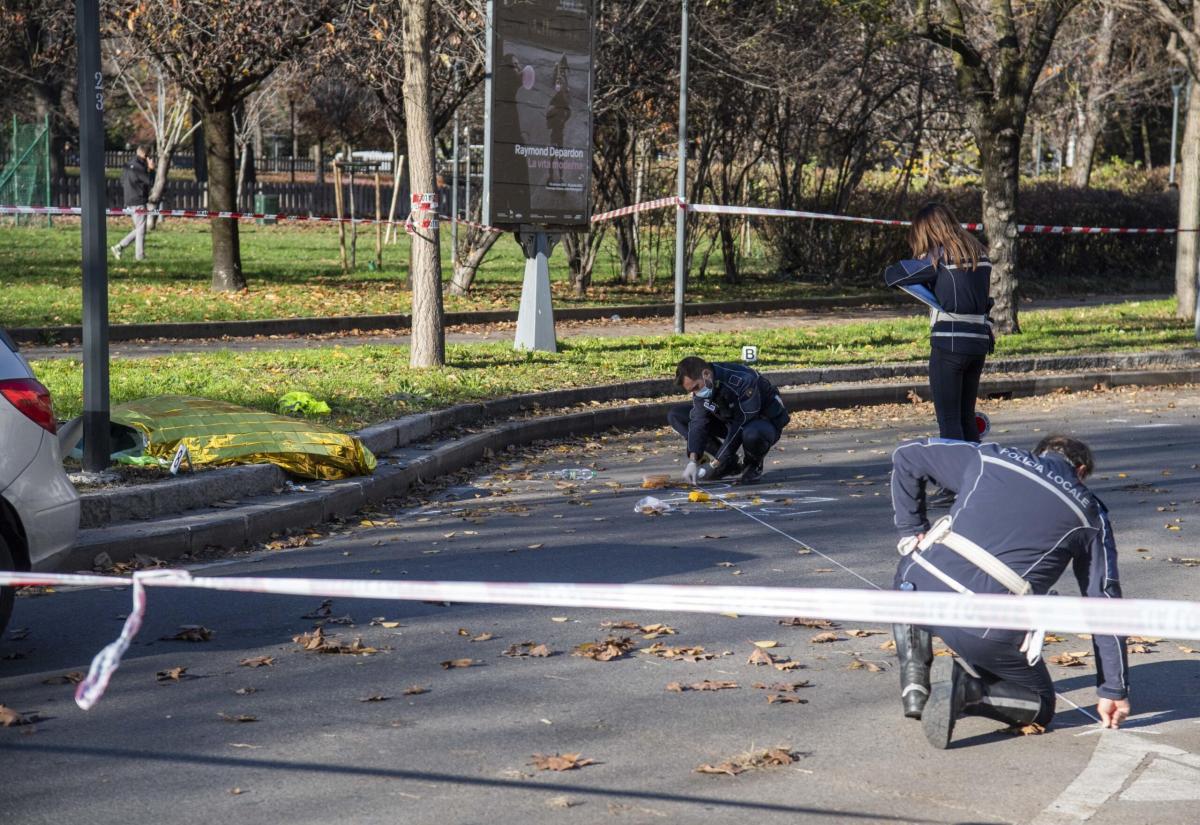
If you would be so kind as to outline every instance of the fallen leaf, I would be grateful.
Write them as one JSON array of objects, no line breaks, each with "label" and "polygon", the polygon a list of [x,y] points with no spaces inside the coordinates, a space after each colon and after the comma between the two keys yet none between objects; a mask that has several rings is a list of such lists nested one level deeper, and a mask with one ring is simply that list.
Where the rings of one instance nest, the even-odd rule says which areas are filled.
[{"label": "fallen leaf", "polygon": [[531,641],[527,641],[510,645],[501,655],[511,657],[548,657],[552,655],[552,651],[544,644],[538,644]]},{"label": "fallen leaf", "polygon": [[880,650],[889,651],[896,651],[896,645],[894,640],[889,640],[878,646]]},{"label": "fallen leaf", "polygon": [[186,673],[187,667],[174,667],[156,673],[156,680],[160,683],[167,683],[180,681]]},{"label": "fallen leaf", "polygon": [[753,641],[752,644],[761,649],[770,649],[778,646],[778,642],[774,640],[764,640],[760,641]]},{"label": "fallen leaf", "polygon": [[1189,654],[1193,654],[1200,653],[1200,649],[1193,648],[1179,644],[1178,648],[1181,652]]},{"label": "fallen leaf", "polygon": [[635,643],[628,637],[609,637],[602,641],[588,642],[578,645],[574,649],[572,655],[605,662],[624,657],[628,653],[635,648]]},{"label": "fallen leaf", "polygon": [[596,763],[592,758],[580,758],[581,753],[569,753],[567,754],[555,754],[551,755],[533,754],[531,764],[539,770],[563,771],[576,769]]},{"label": "fallen leaf", "polygon": [[51,685],[68,684],[77,684],[84,679],[85,674],[78,671],[74,671],[61,675],[47,678],[42,681],[43,684]]},{"label": "fallen leaf", "polygon": [[678,660],[690,662],[706,661],[716,658],[716,654],[708,653],[704,648],[696,646],[688,647],[671,647],[660,642],[656,643],[646,648],[640,649],[639,653],[650,655],[669,660]]},{"label": "fallen leaf", "polygon": [[773,663],[774,669],[784,672],[802,668],[805,666],[798,662],[787,660],[778,660]]},{"label": "fallen leaf", "polygon": [[810,643],[819,644],[843,641],[844,639],[835,632],[825,632],[815,635],[810,639]]},{"label": "fallen leaf", "polygon": [[234,787],[228,792],[232,795],[241,795],[245,793],[245,791],[239,787]]},{"label": "fallen leaf", "polygon": [[1167,560],[1170,563],[1176,564],[1188,567],[1193,567],[1200,566],[1200,558],[1186,557],[1168,557]]},{"label": "fallen leaf", "polygon": [[12,727],[30,725],[37,721],[38,717],[34,714],[24,715],[4,705],[0,704],[0,726],[7,727]]},{"label": "fallen leaf", "polygon": [[404,626],[398,621],[386,620],[381,617],[373,619],[369,622],[369,626],[378,626],[390,629],[400,628]]},{"label": "fallen leaf", "polygon": [[846,635],[855,638],[863,638],[875,635],[881,635],[886,631],[867,629],[852,629],[844,631]]},{"label": "fallen leaf", "polygon": [[766,750],[744,753],[715,765],[709,764],[703,764],[695,769],[697,773],[712,774],[722,774],[735,776],[748,770],[769,768],[789,765],[799,760],[800,754],[794,753],[787,745]]},{"label": "fallen leaf", "polygon": [[338,642],[335,638],[325,636],[322,628],[318,626],[313,631],[295,636],[293,639],[304,651],[332,654],[363,655],[371,655],[378,653],[378,649],[363,644],[361,638],[357,638],[349,644]]},{"label": "fallen leaf", "polygon": [[784,693],[795,692],[800,689],[812,686],[808,680],[803,681],[792,683],[778,683],[766,684],[759,682],[753,683],[751,688]]},{"label": "fallen leaf", "polygon": [[429,692],[429,689],[425,687],[417,685],[413,685],[404,689],[402,695],[408,696],[425,694]]},{"label": "fallen leaf", "polygon": [[534,543],[536,544],[527,545],[527,549],[535,550],[540,549],[545,546],[544,543]]},{"label": "fallen leaf", "polygon": [[270,666],[274,665],[274,658],[270,656],[260,656],[258,657],[246,658],[239,661],[239,666],[255,668]]},{"label": "fallen leaf", "polygon": [[250,695],[257,692],[258,689],[253,687],[244,687],[235,690],[234,693],[237,695]]},{"label": "fallen leaf", "polygon": [[714,540],[718,540],[727,538],[727,535],[709,534],[705,534],[701,537],[704,539]]},{"label": "fallen leaf", "polygon": [[493,634],[488,632],[484,632],[470,639],[471,642],[482,642],[491,640],[494,638]]},{"label": "fallen leaf", "polygon": [[831,621],[822,619],[796,618],[778,619],[779,624],[784,626],[801,627],[826,630],[835,628],[839,625]]},{"label": "fallen leaf", "polygon": [[715,681],[706,679],[700,682],[690,684],[685,686],[678,682],[669,683],[665,689],[672,692],[699,691],[716,691],[730,689],[738,689],[739,685],[735,682],[731,681]]},{"label": "fallen leaf", "polygon": [[769,694],[767,697],[767,704],[807,704],[809,701],[793,694]]},{"label": "fallen leaf", "polygon": [[1050,663],[1062,667],[1077,667],[1086,665],[1082,658],[1070,653],[1065,653],[1048,658]]},{"label": "fallen leaf", "polygon": [[248,723],[258,721],[258,718],[254,716],[245,714],[231,715],[222,712],[218,713],[218,717],[227,722],[240,723]]},{"label": "fallen leaf", "polygon": [[388,701],[390,697],[379,694],[373,694],[366,697],[360,698],[359,701],[365,703],[383,702]]},{"label": "fallen leaf", "polygon": [[882,672],[886,669],[880,664],[866,660],[854,658],[849,665],[847,669],[856,670],[863,669],[873,673]]},{"label": "fallen leaf", "polygon": [[186,625],[180,627],[179,632],[171,636],[160,637],[160,640],[176,640],[194,642],[198,642],[209,641],[213,635],[213,631],[200,625]]},{"label": "fallen leaf", "polygon": [[728,618],[735,619],[739,619],[739,614],[732,612],[722,612],[718,615]]},{"label": "fallen leaf", "polygon": [[774,658],[765,650],[756,647],[754,651],[748,656],[747,664],[756,666],[767,665],[773,665],[775,662]]},{"label": "fallen leaf", "polygon": [[333,599],[324,599],[318,607],[309,613],[302,615],[301,618],[308,619],[316,619],[327,618],[332,615],[332,609]]},{"label": "fallen leaf", "polygon": [[557,623],[564,623],[569,621],[569,617],[551,617],[551,621]]},{"label": "fallen leaf", "polygon": [[1040,735],[1046,731],[1045,727],[1037,723],[1031,723],[1025,725],[1015,726],[1011,726],[1002,730],[1001,732],[1012,735],[1023,736]]},{"label": "fallen leaf", "polygon": [[460,658],[458,659],[448,660],[440,662],[440,666],[444,669],[448,669],[468,668],[481,663],[476,660],[468,658]]}]

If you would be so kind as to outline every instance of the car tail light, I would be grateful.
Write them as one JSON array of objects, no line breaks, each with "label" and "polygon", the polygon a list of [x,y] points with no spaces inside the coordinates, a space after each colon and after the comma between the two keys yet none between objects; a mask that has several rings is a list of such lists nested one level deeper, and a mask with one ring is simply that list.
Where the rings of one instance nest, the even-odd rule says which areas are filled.
[{"label": "car tail light", "polygon": [[56,425],[50,393],[39,381],[30,378],[0,380],[0,393],[20,412],[35,423],[52,434],[56,433]]}]

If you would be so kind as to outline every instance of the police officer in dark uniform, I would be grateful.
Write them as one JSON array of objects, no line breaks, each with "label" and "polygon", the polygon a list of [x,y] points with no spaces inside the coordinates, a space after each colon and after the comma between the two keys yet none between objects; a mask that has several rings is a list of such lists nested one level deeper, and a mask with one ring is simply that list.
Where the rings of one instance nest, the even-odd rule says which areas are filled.
[{"label": "police officer in dark uniform", "polygon": [[[739,363],[711,363],[699,357],[689,356],[681,360],[676,369],[676,384],[693,395],[692,403],[673,407],[668,414],[669,424],[686,439],[689,462],[683,474],[684,481],[691,484],[741,472],[738,484],[753,484],[762,478],[764,457],[779,439],[790,418],[777,389],[756,371]],[[738,454],[739,447],[745,458],[739,467]]]},{"label": "police officer in dark uniform", "polygon": [[[1120,598],[1116,546],[1105,506],[1083,483],[1095,465],[1088,446],[1064,435],[1044,438],[1032,452],[1000,445],[927,438],[903,444],[894,451],[891,492],[902,557],[895,578],[897,589],[930,592],[1046,594],[1070,565],[1085,597]],[[900,665],[904,715],[921,719],[927,739],[937,748],[947,748],[956,719],[964,715],[984,716],[1013,726],[1047,725],[1054,715],[1056,699],[1052,678],[1040,655],[1043,632],[895,625],[894,633]],[[1097,634],[1093,639],[1097,671],[1098,714],[1105,726],[1115,728],[1129,715],[1127,662],[1124,638]],[[959,494],[951,513],[931,526],[926,516],[925,485],[932,482]],[[932,656],[931,635],[940,636],[958,657]]]}]

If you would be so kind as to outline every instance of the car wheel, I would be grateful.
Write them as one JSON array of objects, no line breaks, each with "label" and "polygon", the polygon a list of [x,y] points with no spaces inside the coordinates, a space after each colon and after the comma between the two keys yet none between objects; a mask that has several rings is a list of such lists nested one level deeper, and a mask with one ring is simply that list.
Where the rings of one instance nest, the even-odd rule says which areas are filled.
[{"label": "car wheel", "polygon": [[[0,587],[0,635],[4,632],[12,613],[15,599],[15,588],[9,587]],[[15,570],[13,556],[4,538],[0,534],[0,570],[10,571]]]}]

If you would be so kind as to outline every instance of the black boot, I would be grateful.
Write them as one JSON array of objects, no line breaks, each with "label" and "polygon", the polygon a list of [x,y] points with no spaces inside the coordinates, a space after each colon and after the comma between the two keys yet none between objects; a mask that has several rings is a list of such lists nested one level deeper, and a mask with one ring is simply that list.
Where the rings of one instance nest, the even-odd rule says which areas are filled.
[{"label": "black boot", "polygon": [[893,632],[899,664],[902,703],[905,717],[920,719],[930,692],[930,668],[933,660],[932,639],[929,633],[916,626],[895,624],[893,628]]},{"label": "black boot", "polygon": [[740,485],[749,485],[754,484],[761,480],[764,471],[763,469],[764,455],[752,455],[748,452],[744,450],[744,469],[736,483]]},{"label": "black boot", "polygon": [[934,486],[927,491],[926,498],[926,507],[933,509],[951,508],[954,504],[956,500],[956,494],[952,491],[939,486]]},{"label": "black boot", "polygon": [[706,481],[714,481],[720,478],[741,473],[743,469],[742,465],[737,456],[736,452],[730,452],[719,462],[715,460],[707,465],[703,478]]},{"label": "black boot", "polygon": [[926,738],[936,749],[948,748],[956,720],[965,715],[983,716],[1017,728],[1036,722],[1041,714],[1042,705],[1040,697],[1030,689],[1008,682],[986,684],[979,678],[968,673],[957,660],[951,657],[937,657],[932,668],[930,696],[922,715],[922,723]]}]

